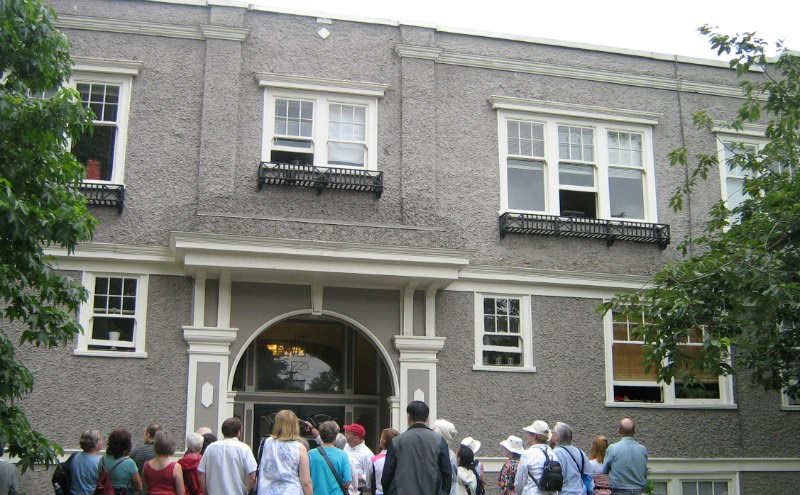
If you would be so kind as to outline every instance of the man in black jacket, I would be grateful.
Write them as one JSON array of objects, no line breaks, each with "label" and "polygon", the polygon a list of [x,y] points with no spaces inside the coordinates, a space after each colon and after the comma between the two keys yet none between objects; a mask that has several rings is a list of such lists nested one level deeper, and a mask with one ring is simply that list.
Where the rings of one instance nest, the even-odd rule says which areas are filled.
[{"label": "man in black jacket", "polygon": [[448,447],[444,438],[426,426],[429,414],[429,407],[423,401],[412,401],[407,408],[409,428],[391,442],[388,449],[381,481],[385,495],[449,495],[452,478]]}]

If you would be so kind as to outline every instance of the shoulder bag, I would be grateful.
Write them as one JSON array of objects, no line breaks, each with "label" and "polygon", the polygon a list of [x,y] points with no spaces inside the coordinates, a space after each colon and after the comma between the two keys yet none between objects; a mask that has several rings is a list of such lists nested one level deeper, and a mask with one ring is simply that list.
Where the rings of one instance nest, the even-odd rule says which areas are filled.
[{"label": "shoulder bag", "polygon": [[342,491],[343,495],[348,495],[347,484],[343,482],[326,453],[323,446],[318,446],[317,449],[325,460],[327,464],[335,478]]}]

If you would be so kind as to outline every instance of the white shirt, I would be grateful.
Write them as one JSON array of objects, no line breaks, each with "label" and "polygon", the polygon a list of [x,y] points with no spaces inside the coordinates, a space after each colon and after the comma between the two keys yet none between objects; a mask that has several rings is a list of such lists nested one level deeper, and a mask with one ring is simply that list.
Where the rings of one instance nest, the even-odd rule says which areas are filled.
[{"label": "white shirt", "polygon": [[247,495],[246,479],[249,474],[255,472],[258,468],[257,463],[250,447],[236,438],[225,438],[208,446],[201,460],[197,470],[205,475],[208,495]]},{"label": "white shirt", "polygon": [[344,452],[348,454],[352,465],[358,477],[359,482],[352,484],[360,486],[369,486],[369,475],[371,472],[371,458],[375,455],[363,442],[354,447],[350,447],[349,444],[344,447]]},{"label": "white shirt", "polygon": [[548,457],[555,460],[554,454],[551,448],[545,444],[536,444],[525,450],[521,457],[519,462],[515,480],[515,492],[519,495],[539,495],[543,493],[556,493],[554,492],[542,492],[531,478],[528,473],[534,476],[538,482],[542,474],[544,463],[546,459],[544,452],[546,451]]}]

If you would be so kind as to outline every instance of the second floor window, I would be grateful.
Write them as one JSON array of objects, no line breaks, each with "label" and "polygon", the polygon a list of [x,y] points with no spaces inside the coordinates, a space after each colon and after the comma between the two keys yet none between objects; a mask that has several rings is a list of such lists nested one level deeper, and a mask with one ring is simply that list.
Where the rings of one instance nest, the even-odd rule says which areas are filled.
[{"label": "second floor window", "polygon": [[124,179],[124,165],[127,136],[127,127],[130,92],[130,77],[108,75],[85,77],[76,74],[71,82],[80,95],[81,102],[93,112],[94,132],[84,134],[72,147],[72,152],[80,162],[87,166],[86,179],[90,181],[122,183]]},{"label": "second floor window", "polygon": [[619,125],[611,123],[577,120],[572,122],[545,116],[538,116],[500,111],[502,210],[520,213],[533,213],[570,217],[614,219],[642,221],[655,221],[654,178],[650,127],[638,125]]},{"label": "second floor window", "polygon": [[377,104],[375,98],[346,95],[328,95],[277,89],[273,91],[267,90],[264,147],[264,161],[302,165],[349,167],[373,170],[377,168],[376,139]]}]

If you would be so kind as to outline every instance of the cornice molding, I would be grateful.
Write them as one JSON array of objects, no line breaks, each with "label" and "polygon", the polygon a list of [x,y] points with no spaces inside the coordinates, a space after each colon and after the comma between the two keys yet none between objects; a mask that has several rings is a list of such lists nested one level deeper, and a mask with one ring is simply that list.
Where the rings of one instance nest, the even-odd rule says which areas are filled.
[{"label": "cornice molding", "polygon": [[489,99],[493,109],[497,109],[535,113],[542,113],[550,115],[559,115],[597,120],[606,120],[629,123],[636,123],[646,125],[657,125],[659,118],[664,116],[660,113],[621,109],[589,105],[510,97],[493,95]]},{"label": "cornice molding", "polygon": [[204,25],[196,26],[160,23],[145,21],[137,21],[125,19],[116,19],[60,14],[55,24],[58,29],[71,29],[143,35],[196,40],[219,39],[242,42],[249,33],[249,29],[215,25]]},{"label": "cornice molding", "polygon": [[517,59],[513,59],[454,52],[443,50],[437,55],[431,47],[400,45],[397,49],[400,56],[428,59],[443,64],[508,71],[565,78],[617,84],[638,87],[739,98],[744,98],[742,89],[737,86],[732,86],[658,76],[643,75],[592,68],[586,68]]},{"label": "cornice molding", "polygon": [[764,139],[766,138],[765,134],[768,126],[759,124],[744,124],[742,129],[735,129],[730,127],[727,122],[723,121],[715,120],[712,128],[712,132],[720,134],[755,137]]},{"label": "cornice molding", "polygon": [[383,97],[388,88],[388,84],[369,82],[351,81],[302,76],[261,72],[257,72],[255,77],[261,87],[270,87],[299,90],[316,91],[364,96]]},{"label": "cornice molding", "polygon": [[173,253],[187,250],[210,251],[227,251],[233,253],[250,253],[262,255],[277,254],[289,254],[300,257],[323,258],[351,258],[363,260],[411,261],[421,263],[433,263],[460,266],[468,264],[472,251],[438,248],[426,248],[411,246],[386,245],[291,239],[224,235],[226,234],[171,232],[169,237],[170,247]]},{"label": "cornice molding", "polygon": [[442,54],[444,50],[439,48],[432,47],[398,44],[395,48],[395,52],[402,58],[406,57],[409,58],[414,58],[430,60],[437,60]]},{"label": "cornice molding", "polygon": [[139,74],[143,66],[143,62],[139,61],[107,59],[103,58],[87,57],[76,56],[72,57],[74,64],[73,71],[86,72],[95,72],[107,74],[115,74],[135,76]]},{"label": "cornice molding", "polygon": [[244,41],[249,33],[249,29],[231,27],[214,25],[201,25],[200,29],[206,39],[217,39],[235,41],[241,42]]}]

